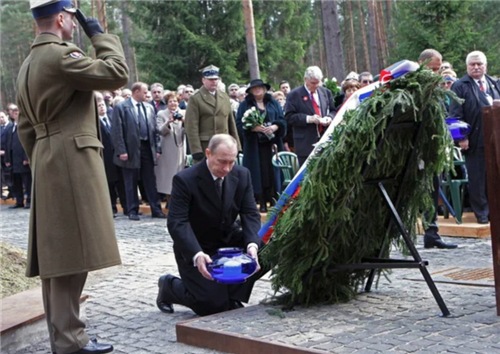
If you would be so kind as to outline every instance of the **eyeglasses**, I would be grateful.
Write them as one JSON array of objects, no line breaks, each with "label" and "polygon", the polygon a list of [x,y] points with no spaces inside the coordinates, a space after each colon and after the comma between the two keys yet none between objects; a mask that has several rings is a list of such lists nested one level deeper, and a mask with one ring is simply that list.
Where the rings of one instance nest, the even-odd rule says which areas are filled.
[{"label": "eyeglasses", "polygon": [[362,80],[363,85],[364,84],[368,84],[373,83],[373,80]]},{"label": "eyeglasses", "polygon": [[450,69],[451,67],[446,65],[445,66],[441,66],[440,68],[441,70],[446,69]]},{"label": "eyeglasses", "polygon": [[190,93],[191,94],[195,92],[193,91],[184,91],[184,93]]}]

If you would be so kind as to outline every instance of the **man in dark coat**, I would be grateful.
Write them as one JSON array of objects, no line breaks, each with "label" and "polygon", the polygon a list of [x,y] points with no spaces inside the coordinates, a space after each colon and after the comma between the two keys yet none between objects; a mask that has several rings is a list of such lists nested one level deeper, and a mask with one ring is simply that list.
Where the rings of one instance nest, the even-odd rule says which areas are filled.
[{"label": "man in dark coat", "polygon": [[145,193],[150,206],[153,218],[166,218],[165,214],[162,212],[157,190],[154,168],[156,160],[161,152],[154,110],[152,106],[145,101],[148,88],[146,83],[138,82],[132,85],[132,96],[115,107],[113,111],[113,122],[111,130],[113,145],[115,150],[114,163],[122,169],[127,205],[127,213],[130,220],[139,220],[138,182],[140,177],[143,184]]},{"label": "man in dark coat", "polygon": [[119,195],[120,202],[123,210],[126,212],[126,200],[122,174],[121,170],[118,166],[114,164],[114,149],[111,136],[111,120],[107,113],[107,107],[104,99],[101,93],[96,92],[96,97],[98,113],[100,124],[101,137],[103,146],[103,159],[111,202],[111,208],[115,217],[117,213],[117,198]]},{"label": "man in dark coat", "polygon": [[[211,257],[221,247],[240,247],[246,250],[249,255],[257,260],[258,245],[260,241],[258,234],[260,227],[260,216],[255,203],[249,170],[243,167],[235,165],[235,160],[238,153],[238,144],[234,138],[226,134],[213,135],[206,150],[206,159],[188,169],[183,170],[174,176],[172,194],[167,225],[170,234],[174,242],[174,251],[181,279],[171,275],[160,276],[157,304],[162,312],[173,312],[173,302],[190,308],[199,315],[207,315],[235,308],[242,307],[241,302],[248,302],[254,282],[260,274],[255,274],[243,284],[221,284],[214,281],[207,269],[207,264],[212,262]],[[222,179],[222,194],[218,195],[216,183]],[[238,216],[241,221],[241,231],[234,225]]]},{"label": "man in dark coat", "polygon": [[285,118],[288,125],[288,129],[293,129],[294,151],[297,155],[299,163],[301,166],[313,150],[313,145],[318,142],[324,132],[334,118],[336,111],[335,105],[332,94],[328,89],[320,86],[323,75],[321,69],[316,66],[311,66],[306,69],[304,76],[304,85],[296,88],[288,94],[285,107]]},{"label": "man in dark coat", "polygon": [[[32,180],[31,171],[28,158],[23,148],[19,139],[17,125],[18,127],[19,111],[17,105],[10,105],[9,110],[11,112],[11,117],[13,120],[13,124],[6,129],[4,137],[5,141],[5,166],[11,169],[12,175],[12,193],[16,201],[15,205],[11,206],[12,209],[19,208],[24,208],[29,209],[31,202],[31,186]],[[26,193],[26,204],[24,204],[24,196]]]},{"label": "man in dark coat", "polygon": [[464,99],[462,106],[456,102],[452,102],[450,109],[450,116],[459,118],[470,124],[471,128],[469,136],[465,139],[458,142],[464,153],[469,180],[468,187],[470,204],[479,224],[487,224],[489,221],[489,210],[486,189],[486,166],[484,152],[483,123],[482,116],[482,108],[491,105],[494,99],[500,99],[500,83],[490,76],[486,75],[487,69],[487,60],[485,54],[479,51],[473,51],[467,55],[466,61],[467,69],[467,74],[453,84],[452,89],[460,98]]},{"label": "man in dark coat", "polygon": [[[42,283],[42,292],[52,351],[58,354],[75,353],[106,353],[114,350],[111,345],[98,343],[90,339],[85,330],[85,324],[79,317],[80,299],[88,272],[120,264],[120,260],[101,153],[94,90],[113,90],[126,84],[128,77],[128,69],[118,36],[105,34],[96,19],[87,18],[73,8],[71,0],[30,0],[30,6],[37,25],[37,34],[29,55],[20,68],[17,83],[17,102],[20,109],[19,128],[19,137],[29,159],[33,177],[28,253],[27,277],[40,276]],[[96,59],[87,56],[80,48],[69,42],[72,38],[77,18],[92,43]]]}]

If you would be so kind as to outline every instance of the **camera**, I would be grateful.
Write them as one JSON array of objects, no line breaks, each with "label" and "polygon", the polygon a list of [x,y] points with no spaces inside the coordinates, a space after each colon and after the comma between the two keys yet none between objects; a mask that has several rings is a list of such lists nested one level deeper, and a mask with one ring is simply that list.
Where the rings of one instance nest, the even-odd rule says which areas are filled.
[{"label": "camera", "polygon": [[173,119],[176,120],[181,120],[183,119],[183,115],[182,114],[178,112],[174,112],[173,115]]}]

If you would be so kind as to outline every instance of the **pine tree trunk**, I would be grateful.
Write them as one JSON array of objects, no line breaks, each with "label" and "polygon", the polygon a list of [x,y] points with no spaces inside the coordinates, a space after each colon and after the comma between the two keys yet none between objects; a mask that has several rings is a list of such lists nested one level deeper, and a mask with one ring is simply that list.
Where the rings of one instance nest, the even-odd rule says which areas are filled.
[{"label": "pine tree trunk", "polygon": [[108,26],[106,12],[106,4],[105,0],[95,0],[95,6],[96,16],[100,23],[105,33],[109,32],[108,31]]},{"label": "pine tree trunk", "polygon": [[327,60],[327,77],[345,78],[345,76],[342,43],[338,12],[338,5],[337,0],[321,0],[321,4],[323,24],[323,29],[325,48]]},{"label": "pine tree trunk", "polygon": [[384,3],[382,2],[376,2],[377,24],[377,29],[378,39],[380,58],[381,67],[380,69],[387,66],[388,56],[388,50],[386,30],[386,23],[383,9]]},{"label": "pine tree trunk", "polygon": [[255,79],[260,78],[259,61],[258,63],[257,46],[255,32],[255,27],[254,23],[253,10],[252,0],[242,0],[243,10],[245,25],[246,41],[247,49],[247,53],[249,64],[250,78],[251,80]]},{"label": "pine tree trunk", "polygon": [[370,67],[370,58],[367,37],[365,19],[364,13],[362,5],[361,0],[358,0],[357,4],[359,12],[360,33],[362,40],[363,55],[364,63],[364,68],[360,70],[364,71],[367,70],[371,70]]},{"label": "pine tree trunk", "polygon": [[353,13],[352,8],[351,1],[347,1],[347,10],[345,16],[348,20],[349,30],[345,32],[349,34],[349,44],[346,57],[347,71],[352,71],[358,72],[357,58],[355,38]]},{"label": "pine tree trunk", "polygon": [[370,63],[370,69],[371,73],[380,71],[380,66],[377,47],[377,38],[376,17],[375,4],[375,0],[368,0],[368,17],[369,41]]},{"label": "pine tree trunk", "polygon": [[138,80],[137,70],[136,65],[136,60],[134,50],[131,46],[129,38],[130,34],[131,20],[127,14],[127,10],[129,5],[129,0],[124,0],[120,2],[120,7],[122,14],[121,21],[123,33],[122,43],[125,56],[127,64],[129,68],[129,76],[128,85],[129,87]]}]

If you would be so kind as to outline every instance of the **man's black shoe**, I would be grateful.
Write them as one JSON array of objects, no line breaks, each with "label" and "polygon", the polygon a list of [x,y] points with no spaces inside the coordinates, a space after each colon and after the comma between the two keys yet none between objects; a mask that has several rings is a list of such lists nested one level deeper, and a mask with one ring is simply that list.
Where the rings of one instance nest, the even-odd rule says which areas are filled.
[{"label": "man's black shoe", "polygon": [[139,216],[136,214],[129,213],[128,218],[130,219],[128,220],[132,220],[136,221],[140,220]]},{"label": "man's black shoe", "polygon": [[161,311],[165,313],[173,313],[174,311],[173,305],[172,303],[168,303],[163,300],[163,295],[166,290],[165,291],[165,287],[169,284],[167,284],[170,280],[170,276],[168,275],[164,275],[160,277],[158,281],[158,285],[159,289],[156,301],[157,306],[160,310]]},{"label": "man's black shoe", "polygon": [[435,247],[441,249],[453,249],[458,247],[458,245],[449,243],[445,243],[442,239],[429,240],[425,240],[425,237],[424,239],[424,248],[428,249],[429,248],[433,248]]},{"label": "man's black shoe", "polygon": [[97,343],[97,340],[93,339],[92,338],[85,346],[79,350],[71,354],[100,354],[109,353],[113,351],[113,346],[109,344],[103,344]]},{"label": "man's black shoe", "polygon": [[166,215],[162,212],[158,212],[160,213],[156,213],[152,214],[152,218],[158,218],[165,219],[166,217]]},{"label": "man's black shoe", "polygon": [[487,216],[478,216],[477,219],[477,223],[480,224],[488,224],[489,222],[489,220]]},{"label": "man's black shoe", "polygon": [[16,204],[8,207],[10,208],[8,209],[13,209],[22,208],[25,206],[22,204]]}]

